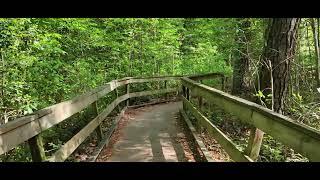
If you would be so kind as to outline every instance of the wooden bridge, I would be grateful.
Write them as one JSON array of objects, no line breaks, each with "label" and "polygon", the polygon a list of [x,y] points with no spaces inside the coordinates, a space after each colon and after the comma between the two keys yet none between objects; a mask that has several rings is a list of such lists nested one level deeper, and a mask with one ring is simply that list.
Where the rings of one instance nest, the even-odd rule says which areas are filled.
[{"label": "wooden bridge", "polygon": [[[235,115],[243,123],[259,129],[306,157],[311,161],[320,161],[320,132],[308,126],[298,123],[290,118],[274,112],[257,104],[223,92],[225,79],[224,75],[217,73],[188,76],[170,76],[139,78],[129,77],[113,81],[73,99],[42,109],[31,114],[17,119],[0,126],[0,155],[12,150],[22,143],[28,143],[33,161],[63,162],[92,134],[96,133],[99,143],[89,161],[187,161],[186,154],[176,138],[181,138],[188,144],[192,141],[193,145],[187,145],[191,152],[188,154],[197,161],[216,161],[209,153],[198,130],[205,129],[220,145],[233,161],[253,162],[249,152],[254,147],[255,137],[252,137],[247,146],[248,151],[244,152],[240,151],[228,136],[207,118],[201,109],[208,103],[212,103],[226,112]],[[96,115],[87,125],[61,146],[58,150],[47,158],[44,150],[41,133],[73,116],[87,108],[93,108]],[[175,97],[174,102],[153,105],[149,103],[130,106],[130,99],[161,94],[167,98],[162,102],[166,102]],[[99,110],[97,101],[110,93],[114,93],[116,99],[103,110]],[[157,89],[137,92],[130,91],[135,84],[141,86],[151,82],[158,82]],[[119,114],[105,134],[102,129],[102,123],[111,119],[106,118],[114,111],[118,110]],[[135,112],[137,107],[148,105],[144,110],[130,117],[135,120],[127,119],[127,123],[123,123],[123,115],[130,111]],[[202,80],[217,79],[221,82],[221,90],[202,84]],[[112,143],[110,157],[105,159],[100,154],[105,152],[110,143]],[[123,135],[111,142],[117,131],[121,131]],[[119,90],[123,86],[125,90],[124,95],[119,96]],[[183,128],[178,127],[179,122],[183,124]],[[124,107],[119,105],[125,103]]]}]

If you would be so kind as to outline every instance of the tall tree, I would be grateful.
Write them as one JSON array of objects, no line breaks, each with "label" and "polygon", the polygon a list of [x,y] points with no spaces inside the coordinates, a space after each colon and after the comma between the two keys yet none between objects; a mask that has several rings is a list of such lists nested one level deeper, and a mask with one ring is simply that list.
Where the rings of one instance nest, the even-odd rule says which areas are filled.
[{"label": "tall tree", "polygon": [[260,90],[265,92],[267,97],[267,94],[272,94],[273,103],[266,103],[269,108],[279,113],[283,113],[284,107],[285,98],[288,92],[288,86],[290,77],[290,73],[291,61],[294,57],[297,37],[298,33],[297,32],[300,21],[300,18],[275,18],[269,20],[268,27],[266,31],[266,43],[263,51],[262,64],[260,71]]},{"label": "tall tree", "polygon": [[320,87],[320,57],[319,40],[319,33],[318,29],[319,25],[319,18],[317,22],[317,24],[314,19],[314,18],[309,19],[311,20],[311,25],[313,33],[314,46],[315,50],[316,58],[316,73],[315,78],[317,83],[317,87]]},{"label": "tall tree", "polygon": [[[268,97],[268,94],[272,94],[272,98],[271,102],[263,102],[269,108],[279,113],[283,113],[285,97],[287,96],[290,77],[290,68],[291,62],[294,57],[295,52],[297,35],[297,31],[299,26],[300,20],[299,18],[275,18],[273,19],[269,19],[268,25],[265,34],[265,45],[263,51],[262,61],[262,65],[260,71],[260,89],[265,95],[263,96]],[[250,136],[248,146],[246,152],[252,159],[256,160],[258,157],[263,138],[264,132],[256,128],[252,128]]]}]

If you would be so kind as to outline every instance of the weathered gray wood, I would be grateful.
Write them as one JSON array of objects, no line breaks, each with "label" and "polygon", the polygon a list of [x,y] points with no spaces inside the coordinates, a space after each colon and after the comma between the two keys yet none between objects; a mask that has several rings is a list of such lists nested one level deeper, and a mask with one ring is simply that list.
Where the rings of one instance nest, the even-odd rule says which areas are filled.
[{"label": "weathered gray wood", "polygon": [[200,84],[190,79],[186,78],[182,78],[182,84],[190,89],[199,95],[205,98],[206,100],[211,102],[222,108],[227,112],[236,115],[242,122],[250,124],[260,129],[266,133],[272,136],[276,139],[287,145],[296,151],[305,156],[311,161],[320,161],[320,131],[310,127],[303,124],[298,123],[290,118],[274,112],[264,107],[252,102],[228,94],[218,90],[202,84]]},{"label": "weathered gray wood", "polygon": [[[102,86],[84,94],[80,96],[76,97],[71,100],[59,103],[49,107],[43,109],[36,112],[32,115],[25,117],[20,118],[14,121],[12,121],[4,125],[0,126],[0,155],[8,151],[16,146],[21,143],[38,134],[42,131],[51,127],[59,123],[75,114],[82,110],[108,93],[112,91],[118,87],[131,83],[132,78],[131,77],[118,80],[112,81]],[[140,82],[136,78],[133,82]],[[156,80],[162,80],[159,78]]]},{"label": "weathered gray wood", "polygon": [[84,127],[79,133],[74,136],[57,151],[52,157],[48,159],[48,161],[52,161],[56,162],[56,161],[60,162],[65,160],[91,133],[103,120],[108,115],[109,115],[114,108],[121,102],[126,100],[130,97],[138,97],[142,96],[155,94],[159,93],[172,92],[173,89],[168,89],[166,90],[159,90],[151,91],[137,92],[123,95],[118,98],[114,101],[102,112],[93,120]]},{"label": "weathered gray wood", "polygon": [[239,151],[233,142],[220,130],[214,125],[191,104],[186,98],[182,97],[183,99],[184,107],[192,113],[196,118],[202,127],[204,127],[217,141],[234,161],[243,162],[252,162],[252,160],[246,155]]},{"label": "weathered gray wood", "polygon": [[215,162],[210,153],[206,147],[202,140],[199,136],[196,130],[192,124],[184,111],[185,110],[180,109],[180,113],[187,126],[193,137],[193,138],[197,145],[200,149],[201,150],[203,155],[206,162]]},{"label": "weathered gray wood", "polygon": [[186,99],[189,100],[190,100],[190,89],[188,88],[186,88]]},{"label": "weathered gray wood", "polygon": [[225,75],[221,73],[209,73],[207,74],[193,75],[189,76],[191,75],[187,76],[187,77],[195,81],[208,79],[212,79],[218,77],[224,77]]},{"label": "weathered gray wood", "polygon": [[220,73],[207,73],[205,74],[187,75],[180,75],[162,76],[144,77],[131,77],[123,78],[123,80],[129,80],[132,82],[130,83],[135,83],[140,82],[138,83],[149,82],[156,81],[173,80],[177,80],[183,77],[188,77],[191,79],[195,80],[210,79],[218,77],[225,76],[224,74]]},{"label": "weathered gray wood", "polygon": [[[95,131],[96,131],[97,136],[97,140],[100,141],[102,140],[103,134],[101,124],[99,124]],[[98,115],[99,114],[97,101],[95,101],[92,105],[94,116],[97,117]]]},{"label": "weathered gray wood", "polygon": [[186,96],[186,87],[184,86],[182,86],[182,94],[185,98]]},{"label": "weathered gray wood", "polygon": [[248,142],[247,148],[245,150],[245,154],[249,156],[249,157],[255,161],[258,159],[259,154],[263,138],[264,132],[257,128],[253,127],[252,127],[250,131],[249,141]]},{"label": "weathered gray wood", "polygon": [[[201,111],[203,104],[203,100],[202,96],[200,96],[194,95],[198,97],[199,108]],[[202,84],[204,82],[202,80],[198,80],[200,81],[198,82]]]},{"label": "weathered gray wood", "polygon": [[191,104],[187,99],[183,97],[183,99],[184,107],[192,113],[197,119],[201,126],[202,126],[208,130],[208,134],[209,132],[218,142],[229,155],[234,161],[245,162],[251,162],[252,160],[247,156],[238,150],[238,149],[230,139],[220,130],[214,125]]},{"label": "weathered gray wood", "polygon": [[[129,94],[130,92],[130,84],[128,84],[124,87],[126,87],[126,94]],[[129,97],[126,101],[126,106],[128,107],[130,104],[130,99]]]},{"label": "weathered gray wood", "polygon": [[[42,131],[49,128],[74,114],[83,109],[90,103],[95,102],[103,94],[97,95],[96,93],[92,93],[88,96],[83,96],[83,101],[76,97],[76,102],[70,101],[63,102],[50,107],[46,108],[39,113],[31,117],[26,118],[25,116],[22,120],[18,120],[15,122],[11,122],[6,125],[0,126],[0,155],[8,151],[23,142],[38,134]],[[172,88],[165,90],[161,90],[131,93],[121,97],[120,99],[130,97],[136,97],[150,95],[160,93],[164,93],[173,92]],[[105,91],[105,93],[109,92],[120,85],[118,82],[114,84],[109,86],[110,87],[108,91]]]},{"label": "weathered gray wood", "polygon": [[140,104],[130,106],[127,108],[137,108],[145,106],[158,104],[163,103],[169,102],[174,100],[166,99],[164,100],[163,100],[151,102]]},{"label": "weathered gray wood", "polygon": [[167,89],[163,89],[157,90],[146,91],[138,92],[130,93],[129,96],[130,98],[135,97],[147,96],[150,95],[159,94],[170,93],[175,92],[178,90],[175,88],[171,88]]},{"label": "weathered gray wood", "polygon": [[59,103],[43,109],[36,112],[32,115],[25,117],[20,118],[14,121],[12,121],[4,125],[0,126],[0,154],[2,154],[13,148],[19,144],[25,141],[38,134],[42,131],[47,129],[59,123],[84,109],[97,100],[118,87],[128,84],[133,83],[148,82],[152,81],[171,80],[176,80],[183,76],[168,76],[164,77],[152,77],[144,79],[140,78],[136,78],[128,77],[121,79],[112,81],[104,85],[84,94],[67,101]]},{"label": "weathered gray wood", "polygon": [[225,82],[225,78],[226,80],[225,76],[222,76],[221,79],[221,90],[224,91],[225,91],[225,85],[226,87]]},{"label": "weathered gray wood", "polygon": [[[167,89],[167,80],[165,80],[164,83],[164,89]],[[165,98],[167,99],[168,98],[168,94],[167,93]]]},{"label": "weathered gray wood", "polygon": [[4,133],[0,135],[0,154],[2,154],[6,152],[15,147],[21,143],[28,140],[29,139],[40,133],[42,130],[38,121],[39,120],[35,120],[28,123],[22,125],[17,128],[11,130]]},{"label": "weathered gray wood", "polygon": [[[42,109],[34,113],[34,115],[30,115],[20,118],[24,120],[19,122],[19,118],[14,121],[11,121],[9,124],[14,128],[18,127],[22,122],[27,123],[32,120],[37,119],[37,116],[42,114],[45,113],[45,115],[49,113],[54,113],[55,110],[58,109],[57,111],[61,109],[66,109],[66,111],[68,111],[72,112],[75,110],[77,111],[74,113],[81,111],[83,108],[83,106],[86,107],[93,102],[120,86],[132,83],[149,82],[154,81],[175,80],[179,80],[182,76],[176,75],[178,76],[171,76],[151,77],[139,78],[127,77],[118,80],[114,80],[104,85],[94,89],[82,95],[76,97],[70,100]],[[3,126],[0,126],[0,134],[4,133],[3,131],[2,133]],[[74,114],[69,115],[69,114],[65,116],[71,117],[70,116]],[[82,107],[77,107],[77,105],[81,106],[82,104]],[[83,103],[79,103],[80,100]],[[69,106],[73,106],[74,107],[69,107]],[[8,123],[5,125],[8,126]],[[74,109],[71,108],[76,108]]]},{"label": "weathered gray wood", "polygon": [[47,159],[48,161],[53,162],[61,162],[68,158],[76,149],[99,125],[111,112],[119,103],[128,98],[127,94],[118,98],[114,101],[102,112],[94,119],[90,122],[74,136],[67,142],[51,157]]},{"label": "weathered gray wood", "polygon": [[183,76],[161,76],[159,77],[140,78],[134,78],[130,79],[130,83],[138,83],[151,82],[158,81],[173,80],[178,80]]},{"label": "weathered gray wood", "polygon": [[49,114],[50,113],[52,113],[52,110],[42,110],[34,113],[17,119],[13,121],[9,121],[9,122],[0,126],[0,134],[3,134],[14,129],[24,125],[39,118]]},{"label": "weathered gray wood", "polygon": [[[0,154],[2,154],[13,148],[17,145],[40,133],[40,132],[53,126],[59,123],[78,112],[82,110],[92,103],[121,85],[125,83],[125,81],[121,83],[115,82],[117,81],[113,81],[101,87],[95,89],[89,92],[75,98],[71,100],[60,103],[40,110],[40,112],[52,112],[37,118],[28,118],[27,120],[23,120],[24,123],[21,123],[22,121],[18,119],[5,126],[0,126],[0,130],[3,134],[0,134]],[[40,113],[35,112],[35,117]],[[10,128],[6,127],[10,125]]]},{"label": "weathered gray wood", "polygon": [[199,109],[201,110],[203,105],[203,99],[200,95],[198,98]]},{"label": "weathered gray wood", "polygon": [[59,103],[37,111],[30,115],[25,116],[9,122],[5,124],[0,126],[0,134],[3,134],[11,130],[35,120],[43,117],[45,120],[50,120],[56,118],[60,123],[60,119],[65,119],[82,110],[90,104],[95,101],[117,88],[123,85],[130,83],[130,79],[126,78],[119,82],[116,80],[110,82],[104,85],[82,95],[76,97],[70,100]]},{"label": "weathered gray wood", "polygon": [[39,134],[29,139],[28,142],[31,153],[33,163],[34,162],[41,162],[45,160],[45,154],[43,146],[42,138],[41,134]]},{"label": "weathered gray wood", "polygon": [[[119,96],[118,89],[116,87],[115,91],[115,95],[117,99]],[[118,107],[118,112],[121,112],[121,108],[119,104]]]}]

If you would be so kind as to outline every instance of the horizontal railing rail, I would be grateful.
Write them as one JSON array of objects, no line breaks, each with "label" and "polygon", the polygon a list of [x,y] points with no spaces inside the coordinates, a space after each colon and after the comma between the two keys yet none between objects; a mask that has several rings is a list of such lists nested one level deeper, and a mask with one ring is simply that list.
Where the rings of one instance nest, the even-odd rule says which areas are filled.
[{"label": "horizontal railing rail", "polygon": [[202,74],[192,75],[188,76],[188,78],[196,81],[200,80],[211,79],[219,77],[221,78],[225,78],[226,76],[225,74],[219,73],[210,73],[206,74]]},{"label": "horizontal railing rail", "polygon": [[[21,117],[0,126],[0,154],[3,154],[16,147],[20,144],[31,139],[31,138],[36,137],[42,132],[62,122],[77,113],[85,109],[98,100],[121,86],[127,86],[127,94],[119,97],[114,101],[102,112],[75,136],[62,146],[62,148],[55,153],[54,157],[47,159],[50,160],[65,160],[84,140],[95,129],[99,126],[104,119],[118,104],[131,98],[158,94],[174,92],[178,90],[173,88],[162,89],[151,91],[134,92],[130,93],[129,90],[129,84],[134,83],[139,83],[157,81],[179,80],[180,76],[163,76],[161,77],[157,77],[139,78],[129,77],[117,80],[114,80],[104,85],[74,98],[70,100],[59,103],[37,111],[27,116]],[[33,152],[41,151],[38,146],[38,150]],[[30,147],[32,152],[33,147]],[[38,140],[34,141],[38,143]]]},{"label": "horizontal railing rail", "polygon": [[[206,99],[206,101],[213,103],[227,112],[232,114],[238,117],[240,121],[260,129],[273,137],[301,154],[306,157],[311,161],[320,161],[320,131],[303,124],[298,123],[292,119],[257,104],[235,96],[230,95],[224,92],[197,82],[187,77],[183,77],[181,80],[184,96],[183,100],[184,104],[184,110],[190,111],[196,118],[205,127],[216,137],[218,142],[223,146],[229,155],[237,161],[244,161],[249,160],[244,153],[239,154],[235,148],[236,148],[230,140],[214,125],[191,104],[189,95],[190,91],[200,97]],[[200,108],[201,104],[199,104]]]},{"label": "horizontal railing rail", "polygon": [[107,108],[102,112],[94,119],[91,121],[74,136],[67,142],[51,157],[47,159],[47,161],[58,162],[59,162],[63,161],[69,157],[74,150],[91,134],[112,111],[118,105],[122,102],[132,97],[138,97],[156,94],[168,93],[177,91],[177,89],[171,88],[172,89],[159,90],[130,93],[119,97],[107,106]]},{"label": "horizontal railing rail", "polygon": [[205,128],[208,132],[210,134],[215,137],[216,140],[229,155],[233,160],[240,162],[252,162],[252,159],[238,150],[235,144],[217,127],[208,119],[189,101],[184,97],[182,97],[183,101],[183,107],[191,112],[197,120],[197,121],[200,126]]},{"label": "horizontal railing rail", "polygon": [[[82,129],[59,149],[53,156],[47,159],[47,161],[64,161],[93,131],[100,127],[101,122],[102,122],[120,102],[127,101],[127,107],[128,105],[128,99],[132,98],[157,94],[169,93],[178,91],[178,89],[172,88],[161,89],[149,91],[135,92],[129,92],[129,85],[133,83],[139,83],[161,81],[178,80],[182,77],[190,77],[179,75],[175,76],[141,77],[127,77],[112,81],[81,95],[74,98],[45,108],[28,115],[16,119],[0,126],[0,155],[5,153],[22,143],[28,141],[31,151],[33,161],[44,161],[45,157],[40,133],[62,122],[77,113],[78,113],[93,104],[97,114],[96,118],[91,121]],[[126,86],[127,91],[125,95],[118,97],[111,103],[102,112],[98,114],[96,104],[95,104],[98,100],[121,86]],[[200,75],[192,75],[191,77],[204,79],[212,77],[212,73],[208,74]]]}]

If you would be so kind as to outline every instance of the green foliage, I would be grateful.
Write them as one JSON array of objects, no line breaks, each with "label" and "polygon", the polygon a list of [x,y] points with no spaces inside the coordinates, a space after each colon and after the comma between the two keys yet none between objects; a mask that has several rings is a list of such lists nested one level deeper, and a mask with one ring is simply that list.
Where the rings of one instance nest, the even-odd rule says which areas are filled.
[{"label": "green foliage", "polygon": [[303,123],[316,128],[320,128],[320,104],[316,102],[314,102],[308,103],[308,102],[305,97],[301,97],[303,96],[299,94],[301,93],[293,93],[291,97],[289,98],[290,106],[288,109],[288,113],[292,116],[299,122]]},{"label": "green foliage", "polygon": [[285,155],[283,151],[285,148],[285,146],[278,142],[270,136],[266,134],[264,137],[262,146],[261,147],[260,152],[259,161],[270,162],[278,162],[285,161]]},{"label": "green foliage", "polygon": [[31,155],[28,144],[26,143],[22,143],[14,149],[4,154],[0,155],[0,162],[31,162]]},{"label": "green foliage", "polygon": [[265,96],[261,90],[259,90],[257,94],[254,95],[258,97],[261,98],[265,98]]},{"label": "green foliage", "polygon": [[[40,109],[69,99],[112,80],[128,76],[141,76],[191,74],[214,72],[220,72],[228,75],[232,75],[232,61],[236,58],[238,47],[236,36],[241,29],[238,25],[236,18],[151,18],[147,19],[139,18],[0,18],[0,89],[0,125],[5,121],[10,121],[19,116],[29,114]],[[46,151],[50,154],[88,122],[90,112],[82,112],[79,116],[70,118],[66,123],[50,129],[44,133]],[[290,112],[296,117],[301,117],[300,121],[314,124],[320,118],[319,107],[314,104],[309,104],[317,95],[297,94],[292,96]],[[263,44],[264,20],[258,19],[250,19],[251,25],[249,29],[252,35],[248,48],[250,52],[250,74],[253,78],[258,69],[258,64]],[[315,54],[311,53],[308,47],[312,38],[310,34],[307,38],[305,29],[303,30],[298,59],[302,59],[305,67],[313,65]],[[27,147],[21,146],[10,154],[12,160],[21,160],[25,157],[31,158],[27,152]],[[281,159],[278,151],[272,150],[273,146],[263,147],[274,155],[273,160]],[[215,123],[223,125],[221,116],[213,115]],[[260,91],[255,95],[261,98],[271,99],[270,95],[265,95]],[[100,104],[105,104],[113,98],[108,97]],[[311,29],[307,26],[308,33],[311,34]],[[149,86],[156,87],[156,83]],[[210,84],[216,84],[213,80]]]},{"label": "green foliage", "polygon": [[263,143],[261,147],[259,159],[258,161],[267,162],[308,162],[308,159],[299,154],[294,152],[295,151],[291,149],[286,146],[273,138],[270,135],[266,134],[264,136]]},{"label": "green foliage", "polygon": [[[129,76],[139,76],[214,72],[231,73],[231,68],[227,65],[228,55],[232,50],[232,36],[233,20],[221,19],[139,19],[133,18],[121,19],[79,18],[75,19],[67,18],[56,19],[52,18],[31,18],[9,19],[1,18],[0,23],[1,60],[1,68],[3,85],[2,108],[6,108],[6,112],[1,111],[1,117],[10,110],[10,120],[17,116],[23,115],[70,98],[113,79]],[[189,52],[180,52],[184,48]]]}]

